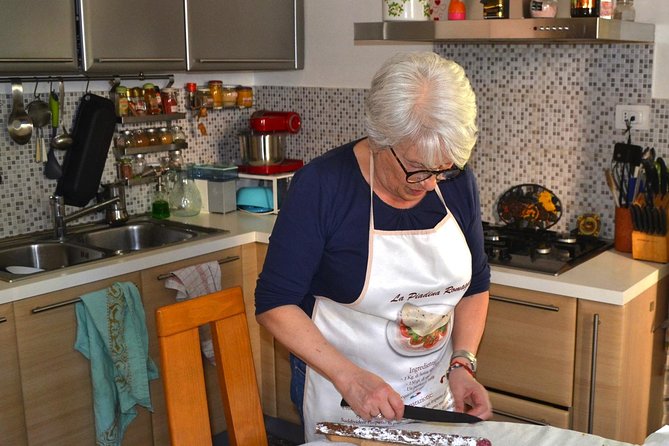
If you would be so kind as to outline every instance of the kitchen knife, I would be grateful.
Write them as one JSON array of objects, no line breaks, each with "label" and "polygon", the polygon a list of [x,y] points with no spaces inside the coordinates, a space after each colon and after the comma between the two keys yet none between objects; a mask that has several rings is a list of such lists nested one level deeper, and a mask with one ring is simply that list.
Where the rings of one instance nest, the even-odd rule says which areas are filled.
[{"label": "kitchen knife", "polygon": [[[464,413],[451,411],[406,405],[404,407],[404,418],[423,421],[456,423],[475,423],[483,421],[483,420],[475,416]],[[342,399],[341,404],[342,407],[350,407],[346,401]]]}]

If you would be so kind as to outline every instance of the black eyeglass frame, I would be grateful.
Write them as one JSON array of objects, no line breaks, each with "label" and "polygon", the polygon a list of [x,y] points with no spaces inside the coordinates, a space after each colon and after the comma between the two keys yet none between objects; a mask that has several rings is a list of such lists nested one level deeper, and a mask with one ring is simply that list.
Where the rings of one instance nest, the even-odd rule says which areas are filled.
[{"label": "black eyeglass frame", "polygon": [[[388,146],[391,152],[399,164],[405,174],[405,179],[407,183],[413,184],[422,182],[430,178],[431,176],[435,176],[438,182],[451,180],[457,177],[465,170],[466,166],[461,169],[454,165],[448,169],[434,171],[428,169],[412,171],[408,171],[397,155],[392,146]],[[428,175],[418,180],[412,179],[411,177],[418,175]]]}]

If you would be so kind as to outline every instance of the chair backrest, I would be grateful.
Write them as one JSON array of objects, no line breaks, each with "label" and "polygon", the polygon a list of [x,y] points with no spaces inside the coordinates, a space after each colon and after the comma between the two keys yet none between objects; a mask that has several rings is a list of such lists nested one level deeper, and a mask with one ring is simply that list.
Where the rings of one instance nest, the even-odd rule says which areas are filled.
[{"label": "chair backrest", "polygon": [[173,446],[212,445],[212,436],[209,419],[198,327],[206,324],[210,324],[220,386],[230,444],[239,446],[268,445],[254,366],[242,291],[238,287],[224,290],[162,307],[156,310],[156,320],[161,360],[161,373],[165,396],[169,430]]}]

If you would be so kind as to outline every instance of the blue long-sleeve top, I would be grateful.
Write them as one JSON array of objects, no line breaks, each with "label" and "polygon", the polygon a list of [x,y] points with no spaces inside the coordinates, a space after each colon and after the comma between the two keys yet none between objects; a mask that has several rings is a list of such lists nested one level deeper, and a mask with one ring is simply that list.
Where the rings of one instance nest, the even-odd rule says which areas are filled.
[{"label": "blue long-sleeve top", "polygon": [[[265,262],[256,286],[256,315],[286,304],[296,304],[311,316],[316,295],[327,297],[341,303],[350,303],[357,299],[364,285],[368,256],[370,189],[361,172],[353,151],[355,141],[332,150],[312,160],[294,175],[272,232]],[[489,290],[490,270],[484,248],[478,189],[472,169],[466,169],[465,173],[450,181],[438,183],[445,201],[463,232],[472,255],[472,281],[464,297]],[[447,214],[446,210],[433,190],[417,205],[409,209],[398,209],[390,206],[374,195],[374,216],[376,229],[389,230],[408,230],[432,228]],[[406,274],[411,274],[412,265],[406,265]]]}]

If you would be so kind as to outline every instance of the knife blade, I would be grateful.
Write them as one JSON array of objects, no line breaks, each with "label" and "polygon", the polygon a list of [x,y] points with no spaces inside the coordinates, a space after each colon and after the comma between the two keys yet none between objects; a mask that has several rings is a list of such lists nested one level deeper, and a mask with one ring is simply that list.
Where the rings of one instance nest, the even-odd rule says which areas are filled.
[{"label": "knife blade", "polygon": [[[467,423],[471,424],[483,421],[483,420],[475,416],[464,413],[452,411],[437,409],[404,405],[404,418],[423,421],[458,423]],[[346,401],[342,399],[341,404],[342,407],[350,407]]]}]

